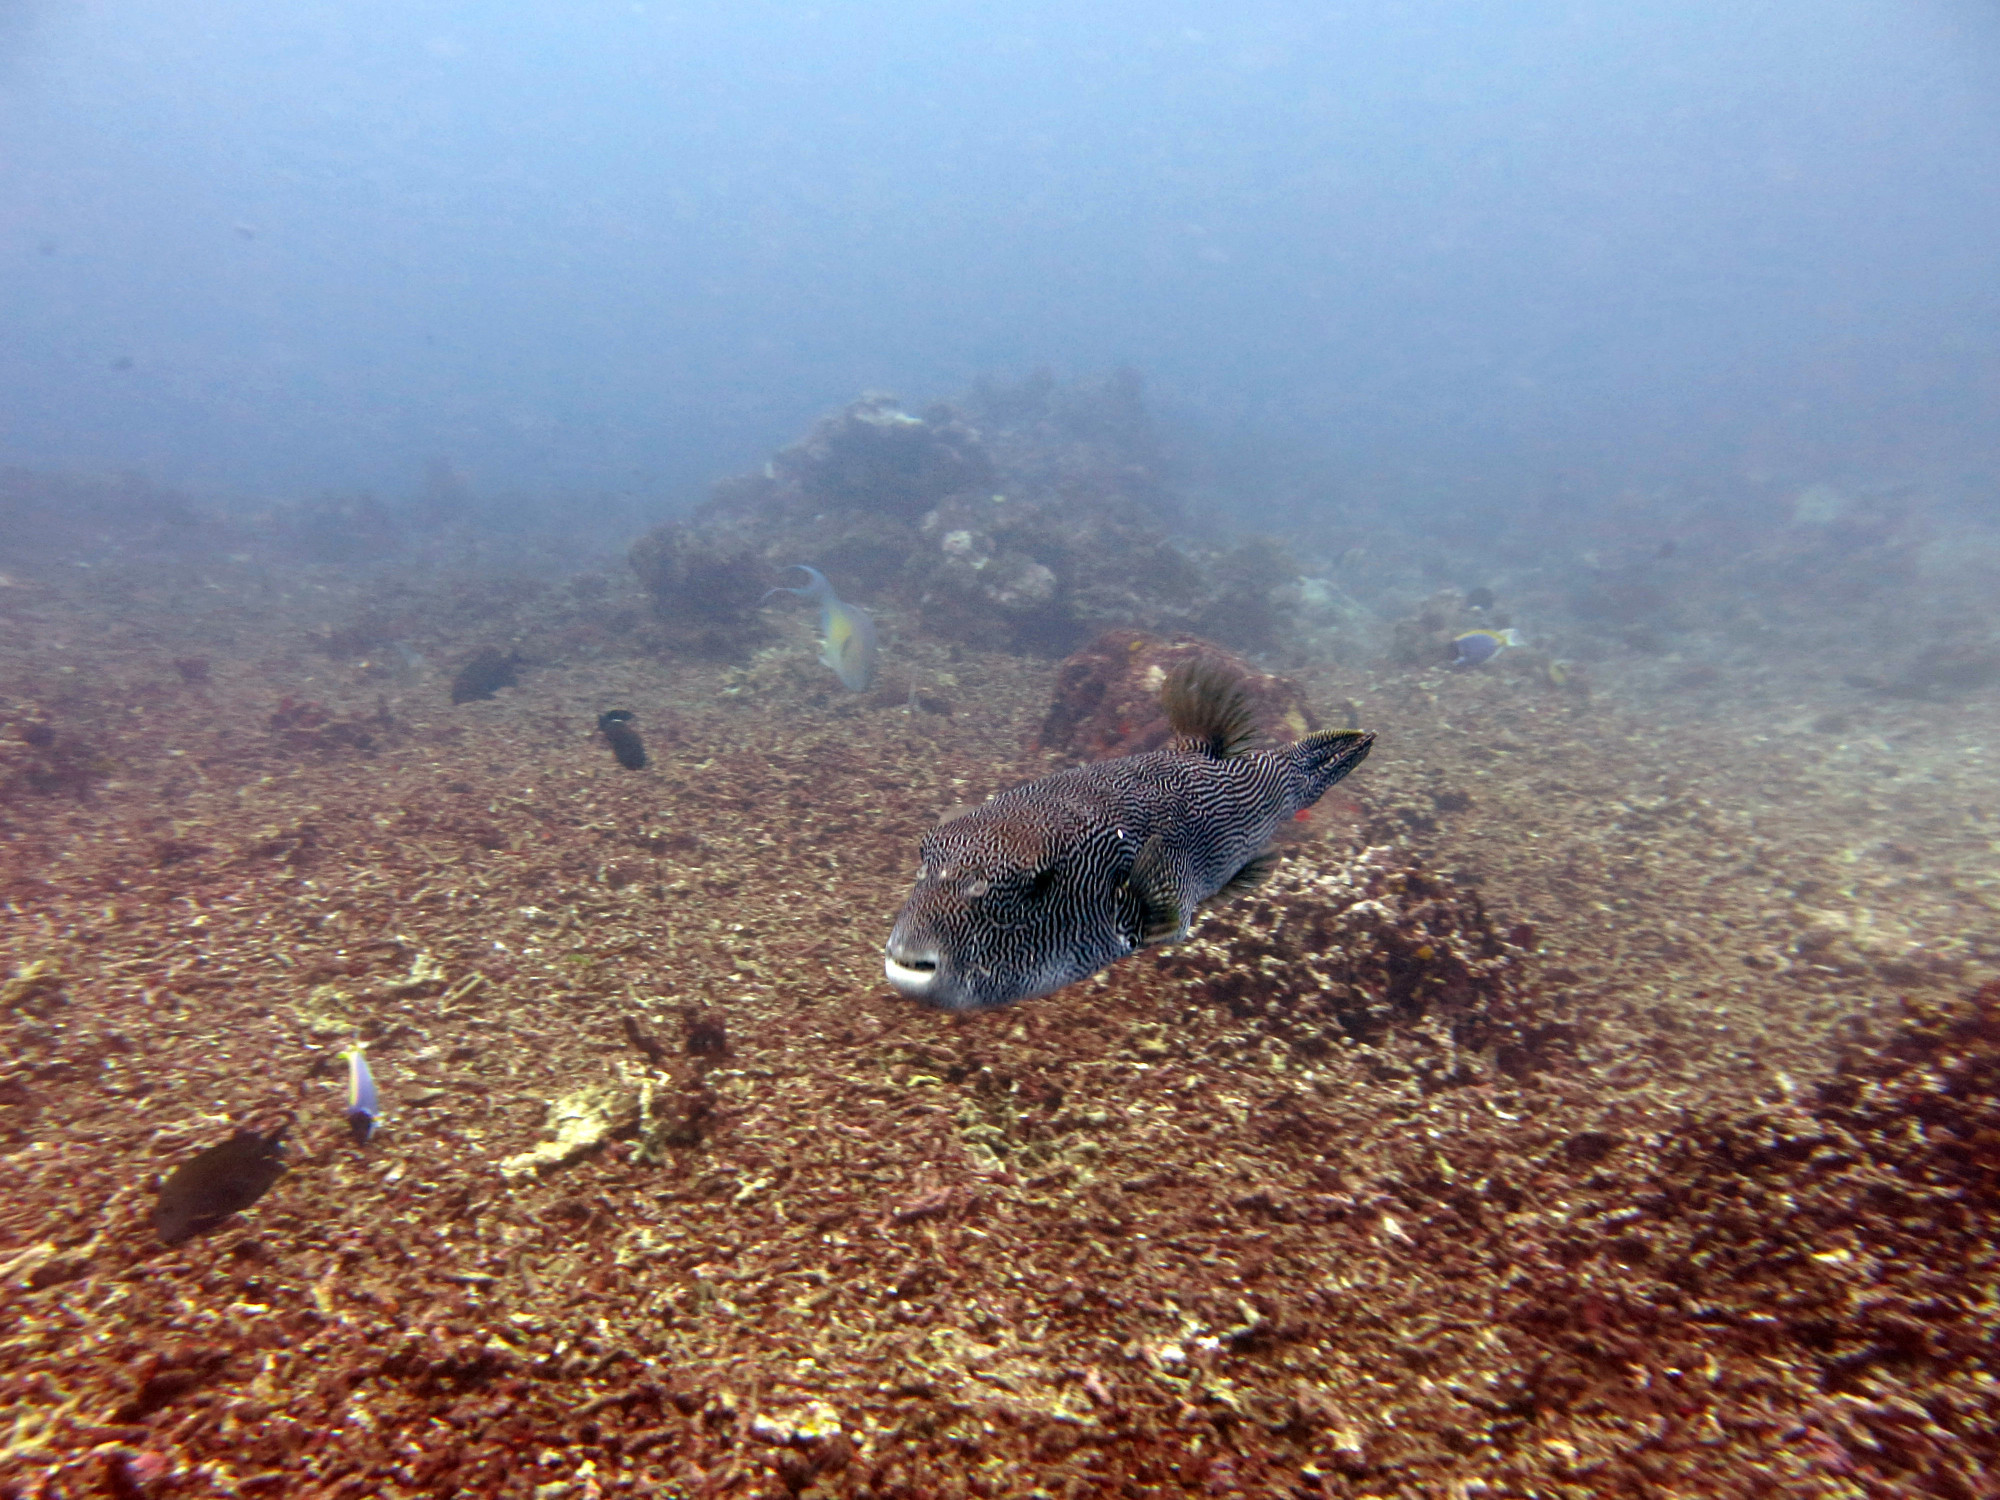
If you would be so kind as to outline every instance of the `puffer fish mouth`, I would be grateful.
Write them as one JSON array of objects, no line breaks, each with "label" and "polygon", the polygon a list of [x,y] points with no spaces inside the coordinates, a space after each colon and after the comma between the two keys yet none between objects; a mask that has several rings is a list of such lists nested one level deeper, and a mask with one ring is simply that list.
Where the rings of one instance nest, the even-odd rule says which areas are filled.
[{"label": "puffer fish mouth", "polygon": [[884,970],[888,983],[907,998],[928,998],[936,991],[939,975],[938,953],[934,950],[892,949],[885,951]]}]

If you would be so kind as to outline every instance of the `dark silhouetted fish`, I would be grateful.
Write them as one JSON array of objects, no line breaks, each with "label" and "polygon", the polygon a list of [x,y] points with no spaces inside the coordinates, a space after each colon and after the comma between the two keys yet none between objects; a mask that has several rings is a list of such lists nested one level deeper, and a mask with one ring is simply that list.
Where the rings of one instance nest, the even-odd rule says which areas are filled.
[{"label": "dark silhouetted fish", "polygon": [[1079,766],[1002,792],[977,808],[947,820],[923,839],[920,877],[898,916],[886,945],[885,974],[904,995],[952,1010],[983,1009],[1050,992],[1092,974],[1143,946],[1184,936],[1195,907],[1220,893],[1249,887],[1267,875],[1276,858],[1266,851],[1279,829],[1363,761],[1375,736],[1355,730],[1325,730],[1280,748],[1250,752],[1253,712],[1239,681],[1212,665],[1195,662],[1169,677],[1161,698],[1177,740],[1169,748]]},{"label": "dark silhouetted fish", "polygon": [[254,1205],[285,1172],[282,1143],[292,1121],[288,1115],[266,1133],[240,1128],[228,1139],[203,1150],[176,1169],[160,1187],[153,1217],[157,1232],[165,1243],[178,1243]]},{"label": "dark silhouetted fish", "polygon": [[629,770],[644,769],[648,763],[642,739],[633,723],[635,717],[630,711],[619,709],[605,712],[598,720],[598,730],[610,745],[619,764]]},{"label": "dark silhouetted fish", "polygon": [[517,669],[522,662],[517,652],[502,652],[493,647],[484,647],[465,662],[454,676],[451,687],[451,700],[454,705],[493,698],[499,688],[518,685]]}]

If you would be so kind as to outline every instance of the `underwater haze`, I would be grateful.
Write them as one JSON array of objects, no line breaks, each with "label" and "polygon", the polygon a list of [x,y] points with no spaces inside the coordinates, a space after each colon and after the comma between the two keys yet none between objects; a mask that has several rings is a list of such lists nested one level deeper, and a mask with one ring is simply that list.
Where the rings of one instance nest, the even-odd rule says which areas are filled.
[{"label": "underwater haze", "polygon": [[412,0],[0,0],[0,1500],[1706,1500],[2000,1500],[2000,23],[1990,5],[1874,0],[1587,3],[457,4]]},{"label": "underwater haze", "polygon": [[1990,459],[2000,381],[2000,307],[1990,251],[2000,240],[2000,25],[1984,5],[1924,3],[1374,5],[418,4],[6,0],[0,40],[0,459],[44,469],[127,470],[210,494],[407,493],[440,457],[485,493],[616,493],[674,505],[869,387],[921,401],[955,394],[979,374],[1136,368],[1210,438],[1238,496],[1259,464],[1388,474],[1526,468],[1873,476]]}]

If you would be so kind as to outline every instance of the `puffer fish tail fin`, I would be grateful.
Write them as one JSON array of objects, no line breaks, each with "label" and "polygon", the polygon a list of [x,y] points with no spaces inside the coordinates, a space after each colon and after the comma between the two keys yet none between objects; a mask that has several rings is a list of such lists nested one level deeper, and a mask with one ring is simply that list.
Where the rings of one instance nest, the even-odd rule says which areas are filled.
[{"label": "puffer fish tail fin", "polygon": [[1312,806],[1332,786],[1358,767],[1367,756],[1375,739],[1374,732],[1346,729],[1332,729],[1309,734],[1284,750],[1299,780],[1295,784],[1298,810]]},{"label": "puffer fish tail fin", "polygon": [[1244,754],[1258,736],[1253,709],[1240,679],[1225,668],[1208,661],[1196,660],[1177,668],[1162,687],[1161,703],[1177,739],[1177,750],[1223,760]]}]

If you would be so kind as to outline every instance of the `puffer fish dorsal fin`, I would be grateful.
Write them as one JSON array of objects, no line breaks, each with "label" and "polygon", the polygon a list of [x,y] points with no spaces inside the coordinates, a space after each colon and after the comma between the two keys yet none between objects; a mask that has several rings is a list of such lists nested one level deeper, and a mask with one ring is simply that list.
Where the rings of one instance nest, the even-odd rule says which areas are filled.
[{"label": "puffer fish dorsal fin", "polygon": [[1254,712],[1241,680],[1227,669],[1210,661],[1194,660],[1175,669],[1162,688],[1161,704],[1177,737],[1176,749],[1217,759],[1231,758],[1243,754],[1258,736]]},{"label": "puffer fish dorsal fin", "polygon": [[1127,879],[1127,886],[1139,904],[1138,939],[1140,946],[1147,946],[1183,936],[1184,926],[1178,887],[1166,842],[1156,834],[1148,840],[1136,858]]}]

